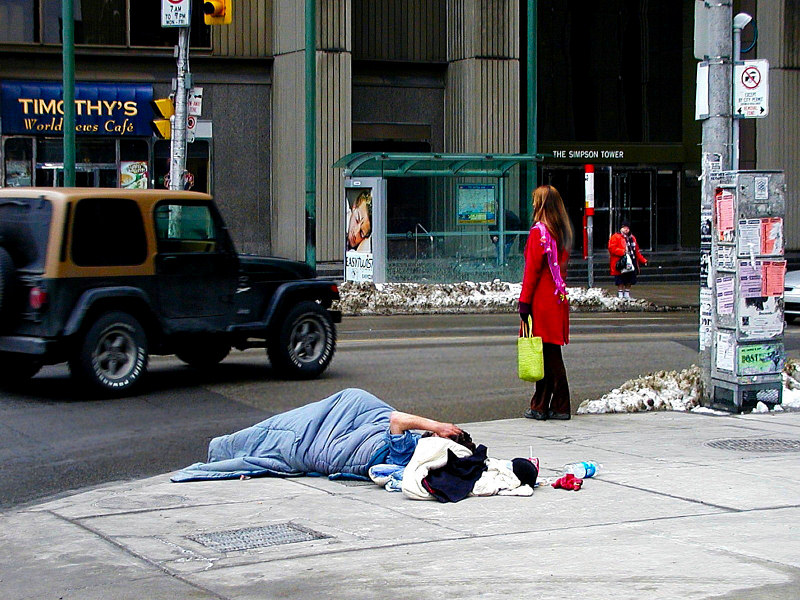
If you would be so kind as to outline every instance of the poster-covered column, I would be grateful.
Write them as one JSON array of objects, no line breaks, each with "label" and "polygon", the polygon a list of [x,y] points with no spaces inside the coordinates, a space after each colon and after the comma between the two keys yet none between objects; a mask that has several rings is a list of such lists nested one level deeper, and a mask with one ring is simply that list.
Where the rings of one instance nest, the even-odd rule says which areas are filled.
[{"label": "poster-covered column", "polygon": [[382,178],[366,178],[348,177],[345,181],[345,281],[382,283],[386,282],[386,180]]}]

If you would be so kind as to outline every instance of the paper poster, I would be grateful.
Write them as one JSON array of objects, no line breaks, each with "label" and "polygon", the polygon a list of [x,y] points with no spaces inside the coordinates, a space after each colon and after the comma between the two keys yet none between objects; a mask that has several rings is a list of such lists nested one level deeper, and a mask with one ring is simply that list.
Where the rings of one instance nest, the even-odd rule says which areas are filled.
[{"label": "paper poster", "polygon": [[701,246],[706,245],[710,245],[712,240],[712,214],[710,210],[701,210],[700,242]]},{"label": "paper poster", "polygon": [[741,297],[748,298],[754,298],[764,296],[762,292],[762,261],[756,261],[752,264],[748,261],[740,261],[739,270],[739,290]]},{"label": "paper poster", "polygon": [[737,348],[737,375],[762,375],[782,372],[784,366],[785,354],[783,344],[779,343],[766,343],[762,344],[742,345]]},{"label": "paper poster", "polygon": [[773,218],[765,218],[761,219],[761,254],[783,254],[784,250],[783,237],[783,219],[778,216]]},{"label": "paper poster", "polygon": [[120,187],[126,189],[147,189],[148,177],[148,163],[145,161],[120,161]]},{"label": "paper poster", "polygon": [[699,330],[699,345],[701,350],[709,348],[711,344],[712,334],[712,307],[713,297],[711,289],[707,288],[701,288],[699,297],[700,303]]},{"label": "paper poster", "polygon": [[717,305],[717,313],[721,315],[732,314],[734,309],[734,278],[730,276],[717,277],[716,283]]},{"label": "paper poster", "polygon": [[738,252],[739,256],[757,255],[761,253],[762,244],[761,231],[762,233],[761,219],[743,219],[738,222],[739,231],[738,246]]},{"label": "paper poster", "polygon": [[733,241],[734,237],[734,197],[733,193],[727,190],[720,190],[716,196],[717,223],[718,241]]},{"label": "paper poster", "polygon": [[701,250],[700,259],[700,284],[701,288],[710,288],[712,283],[711,276],[711,256],[709,252]]},{"label": "paper poster", "polygon": [[783,297],[770,297],[746,298],[738,298],[738,328],[741,339],[772,339],[782,335],[784,326],[783,309]]},{"label": "paper poster", "polygon": [[784,285],[786,266],[786,261],[763,261],[762,268],[762,274],[761,281],[762,285],[761,296],[782,296],[784,292]]},{"label": "paper poster", "polygon": [[732,334],[725,332],[717,332],[715,359],[715,365],[718,370],[733,372],[735,364],[735,347],[734,338]]},{"label": "paper poster", "polygon": [[732,246],[717,246],[716,250],[717,260],[717,270],[726,270],[733,271],[735,268],[735,248]]}]

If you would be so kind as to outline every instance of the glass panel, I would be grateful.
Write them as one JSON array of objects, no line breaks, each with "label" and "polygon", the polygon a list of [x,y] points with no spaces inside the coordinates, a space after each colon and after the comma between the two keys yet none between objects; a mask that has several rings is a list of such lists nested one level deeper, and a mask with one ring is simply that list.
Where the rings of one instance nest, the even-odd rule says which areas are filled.
[{"label": "glass panel", "polygon": [[34,0],[0,0],[0,42],[26,42],[30,43],[38,41],[37,21],[35,17],[35,5]]},{"label": "glass panel", "polygon": [[[186,189],[205,193],[209,193],[209,176],[210,150],[209,143],[205,141],[197,141],[187,145],[187,152],[186,169],[191,177]],[[166,140],[158,140],[154,146],[154,188],[163,189],[167,188],[166,179],[169,173],[170,163],[170,142]]]},{"label": "glass panel", "polygon": [[199,205],[160,204],[155,211],[155,220],[158,252],[199,252],[204,253],[216,251],[216,230],[214,222],[208,207]]},{"label": "glass panel", "polygon": [[[125,0],[74,0],[74,40],[76,44],[97,45],[125,45]],[[42,0],[43,24],[43,43],[60,44],[62,40],[62,0]]]},{"label": "glass panel", "polygon": [[143,222],[139,208],[135,201],[126,199],[94,198],[87,198],[79,201],[76,208],[73,235],[72,256],[75,264],[83,266],[137,265],[143,263],[147,254],[147,246]]},{"label": "glass panel", "polygon": [[[161,0],[136,0],[135,5],[131,1],[130,22],[130,46],[171,47],[177,44],[178,33],[177,28],[161,28]],[[203,10],[203,0],[192,0],[191,17],[190,46],[194,48],[211,48],[210,26],[204,25]]]},{"label": "glass panel", "polygon": [[27,186],[32,186],[32,166],[33,150],[31,138],[10,138],[5,140],[4,148],[5,166],[5,185],[10,187]]}]

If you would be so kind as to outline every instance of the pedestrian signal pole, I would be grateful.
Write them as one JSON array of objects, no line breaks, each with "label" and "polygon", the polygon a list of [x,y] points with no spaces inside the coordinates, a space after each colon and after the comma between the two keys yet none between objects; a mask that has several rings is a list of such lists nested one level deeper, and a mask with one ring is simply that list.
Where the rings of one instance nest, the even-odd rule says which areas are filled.
[{"label": "pedestrian signal pole", "polygon": [[186,165],[187,141],[187,92],[192,85],[188,59],[190,26],[179,28],[178,46],[176,47],[177,67],[177,76],[174,102],[175,112],[171,119],[171,152],[169,190],[183,190]]}]

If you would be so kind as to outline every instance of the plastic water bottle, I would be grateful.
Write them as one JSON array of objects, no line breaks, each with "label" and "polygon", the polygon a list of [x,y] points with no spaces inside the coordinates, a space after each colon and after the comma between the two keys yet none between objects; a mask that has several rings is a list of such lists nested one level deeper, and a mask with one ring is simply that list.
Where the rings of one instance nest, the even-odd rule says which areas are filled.
[{"label": "plastic water bottle", "polygon": [[577,478],[581,479],[593,477],[602,466],[595,461],[583,461],[581,462],[575,462],[566,464],[563,468],[565,474],[571,474]]}]

